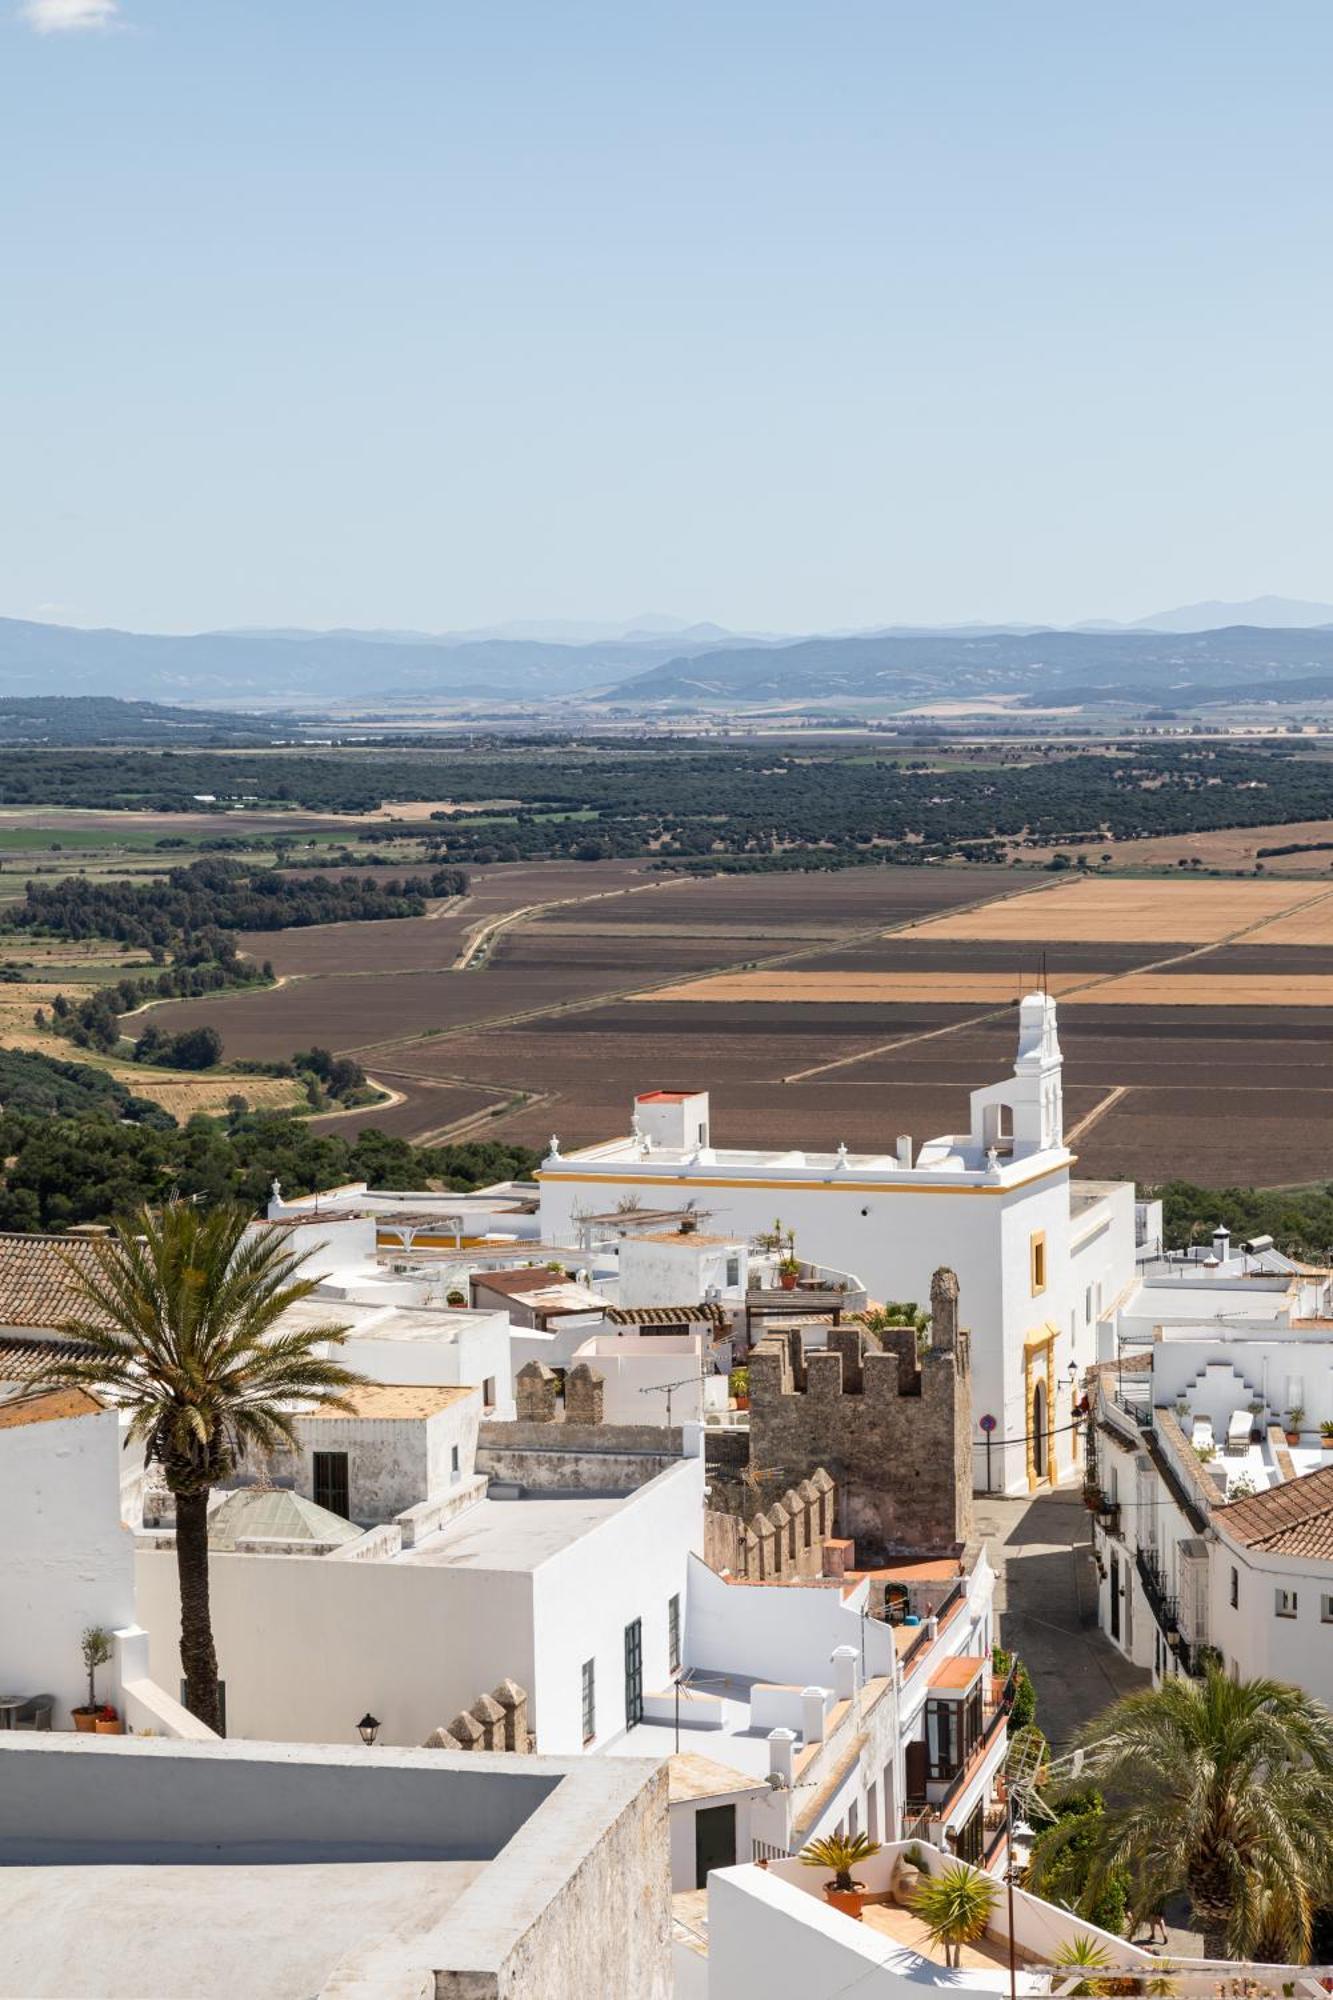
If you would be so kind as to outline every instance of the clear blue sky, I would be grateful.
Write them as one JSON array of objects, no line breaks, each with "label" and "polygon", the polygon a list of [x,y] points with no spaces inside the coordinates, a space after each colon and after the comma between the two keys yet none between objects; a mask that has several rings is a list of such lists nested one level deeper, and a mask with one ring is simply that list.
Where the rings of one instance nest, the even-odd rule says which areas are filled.
[{"label": "clear blue sky", "polygon": [[1333,596],[1330,168],[1333,163],[1333,6],[1313,0],[671,0],[27,0],[5,0],[0,43],[0,614],[175,630],[242,622],[457,627],[519,617],[675,614],[761,629],[829,629],[911,618],[1134,616],[1196,597]]}]

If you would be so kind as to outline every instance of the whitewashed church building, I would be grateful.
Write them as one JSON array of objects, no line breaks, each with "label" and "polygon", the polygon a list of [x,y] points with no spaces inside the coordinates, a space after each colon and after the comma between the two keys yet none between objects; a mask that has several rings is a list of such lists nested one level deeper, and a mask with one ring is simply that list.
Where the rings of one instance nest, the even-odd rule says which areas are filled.
[{"label": "whitewashed church building", "polygon": [[540,1172],[542,1241],[556,1245],[576,1241],[581,1219],[633,1197],[650,1209],[695,1204],[731,1235],[753,1236],[780,1221],[812,1259],[856,1274],[874,1298],[927,1300],[933,1271],[945,1265],[958,1274],[965,1323],[972,1335],[976,1487],[1022,1493],[1060,1475],[1073,1463],[1071,1416],[1078,1377],[1098,1356],[1098,1325],[1136,1284],[1134,1185],[1080,1182],[1063,1133],[1061,1055],[1054,998],[1034,992],[1020,1004],[1018,1047],[1012,1077],[972,1092],[969,1130],[916,1145],[905,1135],[882,1153],[728,1148],[714,1142],[708,1094],[692,1090],[654,1089],[635,1098],[630,1133],[564,1155],[555,1139]]}]

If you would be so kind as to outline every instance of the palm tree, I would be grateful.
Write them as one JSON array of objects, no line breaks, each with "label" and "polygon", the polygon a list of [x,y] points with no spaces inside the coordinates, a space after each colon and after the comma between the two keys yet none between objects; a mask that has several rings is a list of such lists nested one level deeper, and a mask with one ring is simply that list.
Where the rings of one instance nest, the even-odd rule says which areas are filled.
[{"label": "palm tree", "polygon": [[206,1212],[175,1198],[158,1212],[146,1207],[117,1222],[112,1236],[94,1242],[92,1269],[69,1266],[84,1309],[61,1328],[93,1353],[53,1363],[41,1384],[104,1390],[131,1418],[127,1440],[144,1440],[147,1458],[159,1462],[176,1503],[176,1544],[181,1620],[180,1650],[188,1709],[215,1732],[221,1729],[217,1659],[210,1618],[207,1519],[209,1490],[234,1472],[252,1451],[266,1454],[294,1442],[291,1404],[349,1406],[342,1397],[365,1379],[313,1351],[320,1343],[342,1343],[348,1329],[332,1325],[281,1332],[282,1315],[313,1292],[319,1278],[298,1275],[311,1252],[293,1253],[281,1228],[250,1232],[251,1216],[240,1204],[225,1204]]},{"label": "palm tree", "polygon": [[946,1966],[960,1967],[962,1947],[984,1936],[999,1893],[995,1880],[981,1870],[959,1862],[927,1878],[913,1896],[911,1908],[921,1918],[932,1941],[944,1947]]},{"label": "palm tree", "polygon": [[1234,1682],[1212,1665],[1202,1680],[1178,1678],[1122,1699],[1086,1727],[1078,1739],[1087,1754],[1082,1782],[1087,1783],[1088,1767],[1109,1798],[1104,1814],[1061,1822],[1035,1850],[1029,1886],[1039,1891],[1057,1867],[1066,1840],[1091,1835],[1095,1846],[1086,1886],[1094,1896],[1116,1870],[1128,1876],[1134,1908],[1156,1907],[1171,1893],[1186,1892],[1211,1956],[1252,1957],[1261,1948],[1292,1964],[1309,1962],[1312,1912],[1333,1890],[1333,1818],[1327,1807],[1333,1772],[1333,1713],[1303,1691],[1269,1679]]}]

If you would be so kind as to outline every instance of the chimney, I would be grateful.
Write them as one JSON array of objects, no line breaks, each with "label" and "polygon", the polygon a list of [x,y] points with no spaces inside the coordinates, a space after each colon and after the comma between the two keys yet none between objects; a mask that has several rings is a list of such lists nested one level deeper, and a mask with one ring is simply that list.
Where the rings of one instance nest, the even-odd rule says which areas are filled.
[{"label": "chimney", "polygon": [[1212,1242],[1213,1253],[1221,1263],[1225,1263],[1230,1257],[1230,1233],[1228,1228],[1219,1224],[1213,1231]]},{"label": "chimney", "polygon": [[826,1692],[822,1687],[808,1686],[801,1690],[802,1736],[805,1744],[821,1743],[824,1737]]},{"label": "chimney", "polygon": [[836,1648],[832,1655],[835,1693],[840,1700],[852,1700],[857,1690],[858,1670],[858,1654],[856,1648],[849,1645],[843,1645]]},{"label": "chimney", "polygon": [[896,1143],[896,1154],[898,1166],[911,1168],[913,1161],[913,1147],[911,1135],[898,1135]]},{"label": "chimney", "polygon": [[940,1267],[933,1274],[930,1290],[931,1316],[931,1347],[940,1351],[954,1351],[958,1343],[958,1318],[959,1284],[956,1274],[948,1267]]},{"label": "chimney", "polygon": [[792,1786],[794,1778],[794,1747],[797,1740],[795,1732],[785,1727],[778,1727],[771,1731],[768,1736],[769,1752],[769,1768],[771,1776],[781,1779],[788,1789]]}]

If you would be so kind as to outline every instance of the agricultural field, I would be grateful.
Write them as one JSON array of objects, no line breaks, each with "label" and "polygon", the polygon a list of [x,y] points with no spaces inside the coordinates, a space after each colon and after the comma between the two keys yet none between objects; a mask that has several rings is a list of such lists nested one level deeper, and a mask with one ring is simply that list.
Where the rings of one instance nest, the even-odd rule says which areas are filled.
[{"label": "agricultural field", "polygon": [[[242,949],[274,964],[280,984],[158,1004],[126,1024],[217,1028],[228,1060],[285,1058],[314,1044],[354,1056],[392,1101],[315,1121],[347,1136],[372,1125],[411,1139],[488,1136],[542,1146],[553,1129],[567,1148],[625,1129],[634,1091],[691,1084],[713,1092],[716,1130],[723,1143],[889,1148],[900,1132],[922,1139],[965,1123],[968,1091],[1005,1073],[1013,1057],[1015,1000],[1043,977],[1060,997],[1068,1130],[1085,1175],[1283,1185],[1333,1178],[1333,887],[1327,876],[1159,877],[958,865],[680,877],[629,859],[468,864],[469,893],[409,918],[242,934]],[[31,1026],[32,1010],[60,979],[69,993],[133,969],[115,947],[18,939],[10,948],[38,984],[0,988],[0,1039],[70,1054]],[[178,1078],[123,1063],[115,1072],[180,1116],[241,1093],[253,1103],[294,1101],[291,1082],[229,1076]],[[150,851],[119,864],[161,868],[194,856]]]}]

